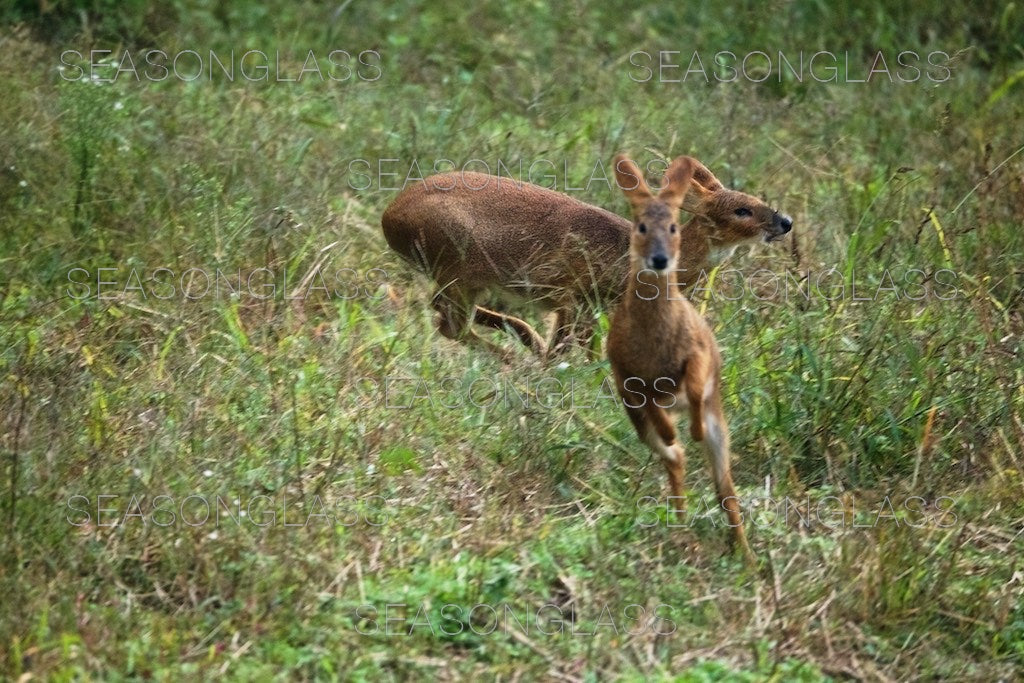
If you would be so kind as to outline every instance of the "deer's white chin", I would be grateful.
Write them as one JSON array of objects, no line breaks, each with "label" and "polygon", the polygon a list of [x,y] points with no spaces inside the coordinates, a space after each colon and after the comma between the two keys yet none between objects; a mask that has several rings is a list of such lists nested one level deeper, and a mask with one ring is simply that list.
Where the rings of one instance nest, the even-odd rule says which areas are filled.
[{"label": "deer's white chin", "polygon": [[738,244],[733,244],[725,247],[712,247],[708,256],[709,260],[712,265],[718,265],[731,257],[740,245]]},{"label": "deer's white chin", "polygon": [[762,231],[762,233],[741,241],[722,246],[715,246],[713,243],[708,254],[708,259],[711,265],[718,265],[724,262],[733,256],[737,249],[741,247],[746,247],[751,251],[756,245],[770,241],[768,232]]}]

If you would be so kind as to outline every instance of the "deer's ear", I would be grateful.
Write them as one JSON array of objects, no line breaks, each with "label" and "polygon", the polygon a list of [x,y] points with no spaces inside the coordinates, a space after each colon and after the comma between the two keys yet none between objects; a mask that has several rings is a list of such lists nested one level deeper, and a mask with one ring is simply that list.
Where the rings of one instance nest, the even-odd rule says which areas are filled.
[{"label": "deer's ear", "polygon": [[682,208],[693,214],[699,215],[703,213],[702,205],[725,187],[700,161],[692,157],[687,157],[691,161],[693,172],[690,188],[683,201]]},{"label": "deer's ear", "polygon": [[724,189],[723,185],[711,171],[703,164],[698,160],[692,157],[689,157],[693,163],[694,169],[693,177],[695,184],[699,184],[706,193],[713,193]]},{"label": "deer's ear", "polygon": [[675,209],[680,208],[683,204],[691,184],[694,173],[693,160],[689,157],[681,156],[673,160],[664,175],[662,188],[659,194],[659,198]]},{"label": "deer's ear", "polygon": [[645,181],[641,172],[635,163],[622,153],[614,158],[614,168],[617,184],[626,196],[634,210],[638,209],[645,202],[653,197],[649,187]]}]

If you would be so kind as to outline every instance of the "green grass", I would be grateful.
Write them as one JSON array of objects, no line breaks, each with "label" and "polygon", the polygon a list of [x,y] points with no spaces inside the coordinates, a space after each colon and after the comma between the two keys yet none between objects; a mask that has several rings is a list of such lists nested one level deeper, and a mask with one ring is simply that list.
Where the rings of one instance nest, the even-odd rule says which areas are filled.
[{"label": "green grass", "polygon": [[[33,2],[0,11],[0,245],[0,564],[0,673],[12,679],[340,678],[358,680],[478,677],[573,680],[1012,679],[1024,672],[1024,363],[1024,174],[1023,7],[887,9],[882,3],[830,6],[812,2],[743,3],[735,9],[618,3],[433,6],[412,2],[309,7],[64,1],[43,17]],[[446,340],[434,330],[430,284],[386,248],[378,218],[395,193],[356,175],[381,163],[399,186],[416,159],[422,175],[441,159],[544,166],[559,189],[586,187],[596,167],[625,149],[645,163],[693,153],[732,187],[760,195],[795,218],[792,238],[730,261],[754,284],[740,293],[723,269],[699,304],[711,321],[725,358],[723,390],[741,496],[789,499],[839,524],[785,524],[764,511],[748,528],[760,566],[750,570],[726,553],[724,519],[700,504],[713,491],[698,448],[688,442],[691,525],[671,527],[664,510],[665,477],[607,393],[608,364],[576,352],[548,366],[521,352],[510,366]],[[638,83],[629,77],[631,52],[744,53],[846,52],[862,74],[877,51],[951,54],[951,79],[938,83]],[[63,50],[280,51],[283,74],[296,75],[309,51],[349,50],[356,73],[349,81],[67,81],[57,70]],[[607,183],[572,194],[625,215],[626,203]],[[791,285],[790,297],[774,296],[769,272]],[[491,627],[506,608],[526,626]],[[380,54],[379,71],[355,61],[367,49]],[[222,274],[209,293],[199,271]],[[306,279],[318,264],[335,280]]]}]

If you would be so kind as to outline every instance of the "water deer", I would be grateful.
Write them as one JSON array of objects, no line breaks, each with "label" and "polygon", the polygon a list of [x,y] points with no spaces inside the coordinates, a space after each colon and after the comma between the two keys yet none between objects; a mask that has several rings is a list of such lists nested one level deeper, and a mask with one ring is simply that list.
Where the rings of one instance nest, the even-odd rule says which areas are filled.
[{"label": "water deer", "polygon": [[[513,331],[524,345],[542,357],[569,349],[571,339],[589,349],[595,312],[618,300],[626,288],[631,223],[626,219],[558,192],[506,177],[459,171],[433,175],[401,192],[382,214],[382,227],[387,242],[396,252],[433,278],[437,285],[432,304],[439,314],[438,327],[443,336],[484,346],[506,357],[501,347],[478,336],[471,323]],[[680,286],[692,288],[701,273],[732,253],[742,244],[776,240],[789,231],[793,222],[754,196],[728,189],[699,161],[692,159],[695,177],[683,208],[694,215],[684,231],[684,244],[678,267],[685,270]],[[476,305],[489,292],[504,298],[520,299],[557,313],[550,345],[523,319]]]},{"label": "water deer", "polygon": [[701,172],[690,157],[676,157],[665,173],[662,188],[657,196],[652,193],[635,163],[621,154],[615,160],[616,177],[631,206],[634,219],[629,249],[630,275],[625,295],[613,314],[606,348],[615,381],[627,414],[640,439],[662,460],[668,473],[671,493],[676,500],[682,500],[685,474],[685,451],[676,439],[676,430],[672,417],[675,411],[688,409],[690,434],[694,441],[703,442],[709,459],[719,502],[726,513],[735,544],[751,557],[744,533],[740,507],[731,476],[728,428],[723,412],[720,390],[722,358],[710,327],[690,302],[679,294],[677,267],[685,259],[686,227],[678,225],[678,215],[688,193],[695,188]]}]

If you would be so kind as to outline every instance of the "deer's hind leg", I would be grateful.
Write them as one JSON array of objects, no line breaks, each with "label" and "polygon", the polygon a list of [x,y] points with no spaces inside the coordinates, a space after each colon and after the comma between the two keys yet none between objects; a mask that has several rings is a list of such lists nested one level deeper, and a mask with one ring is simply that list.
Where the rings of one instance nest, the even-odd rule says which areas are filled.
[{"label": "deer's hind leg", "polygon": [[594,323],[592,319],[594,311],[586,307],[580,308],[574,299],[561,305],[556,310],[556,315],[551,340],[549,344],[549,355],[556,356],[568,352],[574,344],[584,350],[591,362],[597,361],[600,355],[598,351],[593,349],[594,331]]},{"label": "deer's hind leg", "polygon": [[704,409],[704,430],[707,437],[704,444],[711,468],[720,507],[725,511],[733,534],[733,542],[750,557],[751,553],[744,532],[740,502],[735,489],[731,473],[731,460],[728,427],[722,406],[718,378],[715,377],[711,393],[706,399]]},{"label": "deer's hind leg", "polygon": [[482,292],[459,286],[455,281],[439,288],[433,298],[432,305],[438,313],[437,325],[441,334],[449,339],[484,348],[496,354],[504,360],[509,360],[509,353],[500,346],[482,338],[473,331],[471,325],[475,304]]},{"label": "deer's hind leg", "polygon": [[556,313],[553,331],[549,347],[551,355],[560,355],[568,351],[573,337],[574,317],[574,312],[571,306],[563,303],[556,309]]},{"label": "deer's hind leg", "polygon": [[731,459],[728,426],[721,401],[721,360],[716,347],[712,346],[708,359],[709,370],[702,382],[701,410],[700,415],[704,449],[707,455],[712,473],[719,505],[726,514],[732,533],[733,547],[742,551],[749,563],[754,557],[747,541],[743,525],[741,504],[735,488],[731,472]]},{"label": "deer's hind leg", "polygon": [[525,346],[539,356],[544,357],[547,353],[547,345],[538,333],[528,323],[521,319],[482,307],[477,306],[474,313],[474,321],[478,324],[500,330],[511,330]]},{"label": "deer's hind leg", "polygon": [[703,441],[705,436],[704,417],[705,401],[709,391],[709,380],[711,376],[711,359],[709,354],[699,352],[694,354],[687,360],[683,382],[683,386],[689,410],[689,425],[691,437],[698,442]]}]

